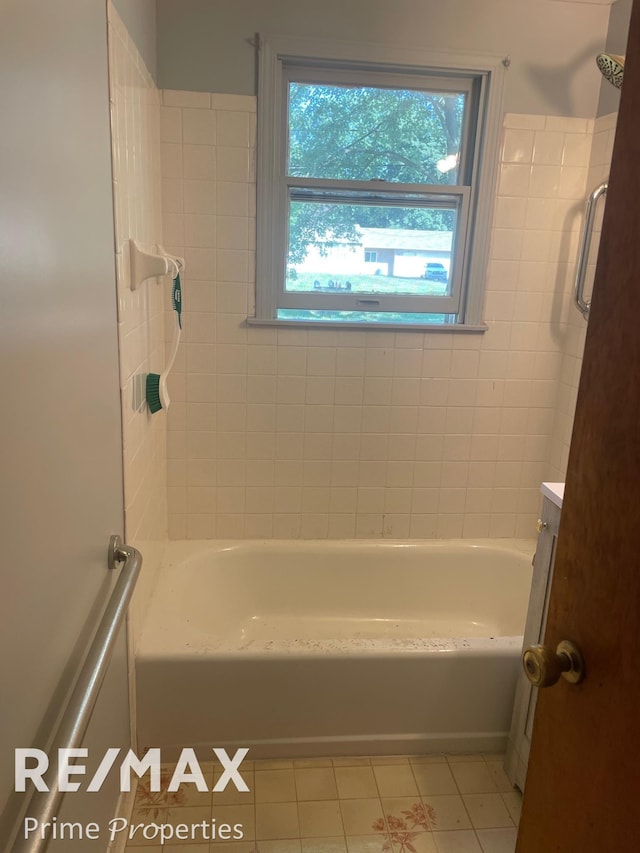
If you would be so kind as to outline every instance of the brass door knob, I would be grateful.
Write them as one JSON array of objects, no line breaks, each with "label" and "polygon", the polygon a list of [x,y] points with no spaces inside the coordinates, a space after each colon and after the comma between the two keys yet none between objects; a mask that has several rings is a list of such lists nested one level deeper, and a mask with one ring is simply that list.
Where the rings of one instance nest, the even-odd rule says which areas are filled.
[{"label": "brass door knob", "polygon": [[536,525],[536,529],[538,533],[540,533],[545,529],[548,527],[548,523],[543,521],[541,520],[543,519],[538,519]]},{"label": "brass door knob", "polygon": [[554,652],[550,647],[542,645],[533,645],[524,650],[522,660],[525,673],[529,681],[536,687],[546,687],[551,686],[557,682],[561,676],[571,683],[575,684],[580,682],[584,677],[584,662],[581,652],[571,641],[561,641]]}]

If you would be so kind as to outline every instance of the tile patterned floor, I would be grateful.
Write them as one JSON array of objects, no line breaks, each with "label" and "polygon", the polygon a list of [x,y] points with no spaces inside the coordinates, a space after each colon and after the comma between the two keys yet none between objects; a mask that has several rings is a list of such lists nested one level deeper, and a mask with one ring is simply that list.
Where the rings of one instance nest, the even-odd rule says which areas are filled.
[{"label": "tile patterned floor", "polygon": [[[224,793],[199,793],[190,785],[175,793],[152,794],[140,786],[131,823],[179,825],[214,821],[218,824],[243,824],[243,841],[202,841],[202,834],[183,842],[174,839],[161,846],[157,840],[132,839],[127,846],[128,853],[317,853],[514,853],[521,795],[512,788],[503,771],[502,755],[438,755],[433,756],[350,758],[243,762],[241,771],[251,791],[240,794],[232,783]],[[222,772],[220,768],[212,764],[201,765],[211,787]],[[163,772],[168,781],[173,770],[169,766]]]}]

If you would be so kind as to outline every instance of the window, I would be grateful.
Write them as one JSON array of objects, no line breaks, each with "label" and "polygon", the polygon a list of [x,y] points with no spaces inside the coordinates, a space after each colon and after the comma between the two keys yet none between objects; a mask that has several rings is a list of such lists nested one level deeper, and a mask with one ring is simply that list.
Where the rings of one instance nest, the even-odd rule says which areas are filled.
[{"label": "window", "polygon": [[369,47],[365,56],[353,55],[358,48],[269,39],[261,42],[258,157],[258,240],[256,314],[258,320],[466,327],[479,324],[496,154],[501,63],[489,68],[450,57],[428,62],[404,51],[402,64],[387,55],[382,62]]}]

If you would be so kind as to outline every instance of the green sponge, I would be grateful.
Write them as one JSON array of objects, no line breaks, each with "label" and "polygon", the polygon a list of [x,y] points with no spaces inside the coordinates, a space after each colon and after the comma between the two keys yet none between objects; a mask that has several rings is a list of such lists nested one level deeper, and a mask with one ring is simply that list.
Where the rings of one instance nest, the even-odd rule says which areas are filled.
[{"label": "green sponge", "polygon": [[148,373],[146,379],[146,397],[148,408],[151,413],[155,413],[162,409],[162,405],[160,395],[160,384],[161,376],[156,373]]}]

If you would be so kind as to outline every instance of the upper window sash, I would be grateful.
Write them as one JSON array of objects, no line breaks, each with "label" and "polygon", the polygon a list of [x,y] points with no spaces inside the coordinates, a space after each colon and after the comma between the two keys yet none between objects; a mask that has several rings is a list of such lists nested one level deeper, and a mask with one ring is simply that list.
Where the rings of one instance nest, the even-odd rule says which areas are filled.
[{"label": "upper window sash", "polygon": [[[290,174],[288,168],[290,153],[288,149],[290,120],[289,109],[289,99],[290,85],[296,83],[321,86],[331,86],[355,89],[383,89],[410,91],[427,95],[463,95],[465,100],[459,146],[459,160],[456,184],[471,185],[477,165],[474,158],[475,131],[478,117],[478,82],[470,77],[435,76],[431,73],[410,74],[388,70],[384,72],[364,69],[350,71],[343,68],[308,68],[298,64],[292,65],[284,62],[282,68],[282,88],[280,94],[282,107],[280,134],[285,144],[280,146],[280,174],[285,175]],[[341,180],[341,178],[327,178],[331,180]]]}]

